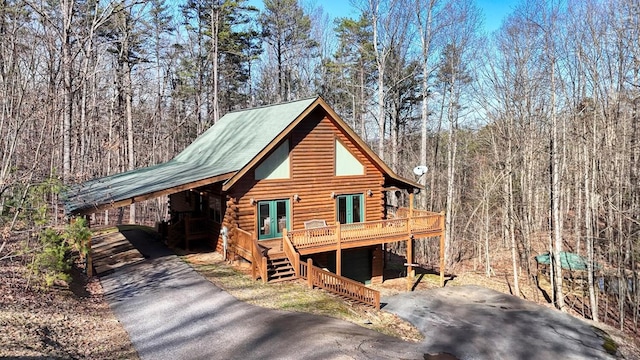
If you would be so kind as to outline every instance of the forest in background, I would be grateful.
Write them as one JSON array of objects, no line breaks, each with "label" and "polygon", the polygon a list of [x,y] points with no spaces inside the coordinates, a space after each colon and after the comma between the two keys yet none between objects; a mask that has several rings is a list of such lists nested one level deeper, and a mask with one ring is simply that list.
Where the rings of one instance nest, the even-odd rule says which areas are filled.
[{"label": "forest in background", "polygon": [[[484,33],[481,9],[466,0],[352,0],[354,14],[333,20],[316,3],[292,0],[265,0],[259,10],[243,0],[185,0],[180,2],[120,0],[0,0],[0,260],[7,240],[19,234],[36,234],[44,227],[60,221],[59,193],[62,188],[85,180],[168,161],[227,112],[319,95],[400,175],[426,186],[418,197],[419,207],[446,212],[446,254],[448,269],[473,258],[490,277],[494,251],[509,249],[514,294],[519,295],[519,279],[535,276],[533,256],[550,250],[552,261],[552,302],[564,310],[566,287],[560,268],[560,251],[573,251],[587,258],[588,317],[597,321],[607,317],[598,305],[605,297],[615,303],[615,325],[637,331],[640,298],[637,263],[640,259],[640,155],[638,130],[640,95],[640,0],[521,1],[494,34]],[[167,206],[162,199],[139,205],[131,217],[161,220]],[[417,259],[425,264],[436,264],[434,243],[418,242]],[[416,165],[427,165],[430,171],[419,179],[411,172]]]}]

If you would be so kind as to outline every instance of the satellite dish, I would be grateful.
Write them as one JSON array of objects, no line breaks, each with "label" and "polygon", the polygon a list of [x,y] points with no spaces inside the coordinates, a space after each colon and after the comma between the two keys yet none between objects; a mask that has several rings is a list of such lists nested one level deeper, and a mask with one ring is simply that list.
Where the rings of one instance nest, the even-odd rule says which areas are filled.
[{"label": "satellite dish", "polygon": [[422,175],[426,174],[427,170],[428,170],[427,166],[422,165],[415,167],[413,170],[414,174],[418,176],[422,176]]}]

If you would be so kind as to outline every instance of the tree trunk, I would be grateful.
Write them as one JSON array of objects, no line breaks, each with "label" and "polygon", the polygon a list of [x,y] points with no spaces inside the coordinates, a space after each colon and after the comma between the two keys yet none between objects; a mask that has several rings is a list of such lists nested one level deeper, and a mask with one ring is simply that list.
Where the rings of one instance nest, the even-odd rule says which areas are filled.
[{"label": "tree trunk", "polygon": [[60,4],[62,13],[62,23],[61,41],[62,51],[63,95],[62,126],[63,154],[63,182],[65,185],[69,184],[71,176],[71,134],[73,107],[72,65],[73,61],[71,53],[71,29],[73,14],[74,0],[61,0]]},{"label": "tree trunk", "polygon": [[513,183],[513,164],[512,160],[513,156],[513,149],[512,140],[514,129],[513,118],[511,117],[508,131],[507,148],[506,171],[507,175],[506,184],[507,190],[506,194],[507,198],[507,214],[506,218],[508,222],[508,234],[511,251],[514,288],[514,295],[520,298],[518,263],[518,253],[515,232],[514,194]]},{"label": "tree trunk", "polygon": [[[428,106],[429,94],[429,76],[430,72],[429,65],[429,57],[431,52],[432,28],[432,10],[435,4],[435,0],[431,0],[426,10],[427,14],[424,25],[421,18],[421,11],[423,7],[423,1],[416,1],[416,8],[417,20],[420,30],[422,57],[422,76],[421,95],[422,99],[421,108],[421,132],[420,155],[420,162],[418,165],[427,166],[427,141],[428,119],[429,111]],[[427,209],[427,193],[426,189],[427,179],[427,174],[423,174],[419,180],[422,187],[421,205],[422,209]]]},{"label": "tree trunk", "polygon": [[214,4],[210,12],[211,30],[212,31],[211,38],[212,45],[211,46],[211,50],[213,93],[213,101],[213,124],[217,123],[220,115],[219,112],[218,85],[219,80],[218,69],[218,64],[219,54],[218,43],[220,15],[220,10],[216,9]]},{"label": "tree trunk", "polygon": [[550,158],[551,172],[551,221],[552,241],[551,258],[553,261],[554,287],[553,291],[554,295],[554,303],[557,308],[562,311],[566,311],[565,307],[563,289],[563,274],[560,255],[563,249],[562,219],[560,207],[561,193],[560,172],[561,172],[559,148],[558,121],[555,107],[556,103],[555,66],[555,59],[553,59],[550,66],[551,86],[551,154]]}]

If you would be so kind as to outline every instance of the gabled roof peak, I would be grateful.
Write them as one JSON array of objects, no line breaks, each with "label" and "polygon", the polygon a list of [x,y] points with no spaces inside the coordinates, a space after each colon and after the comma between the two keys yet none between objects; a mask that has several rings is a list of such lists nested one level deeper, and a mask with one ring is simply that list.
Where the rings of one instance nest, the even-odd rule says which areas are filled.
[{"label": "gabled roof peak", "polygon": [[249,108],[233,110],[226,113],[223,117],[229,114],[232,114],[242,112],[252,111],[281,106],[284,106],[299,102],[312,102],[321,97],[316,95],[310,97],[293,100],[278,102],[280,103],[267,104],[256,106]]}]

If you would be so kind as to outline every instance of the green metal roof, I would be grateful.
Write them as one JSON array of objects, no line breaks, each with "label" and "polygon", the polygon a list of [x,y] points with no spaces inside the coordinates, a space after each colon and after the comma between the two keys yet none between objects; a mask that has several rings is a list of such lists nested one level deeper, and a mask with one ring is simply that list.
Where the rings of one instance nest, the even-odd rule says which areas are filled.
[{"label": "green metal roof", "polygon": [[239,171],[245,166],[306,110],[318,98],[311,98],[287,103],[227,113],[219,121],[200,136],[172,160],[165,163],[92,180],[73,186],[63,194],[65,210],[68,214],[78,213],[136,197],[186,185],[198,181]]}]

